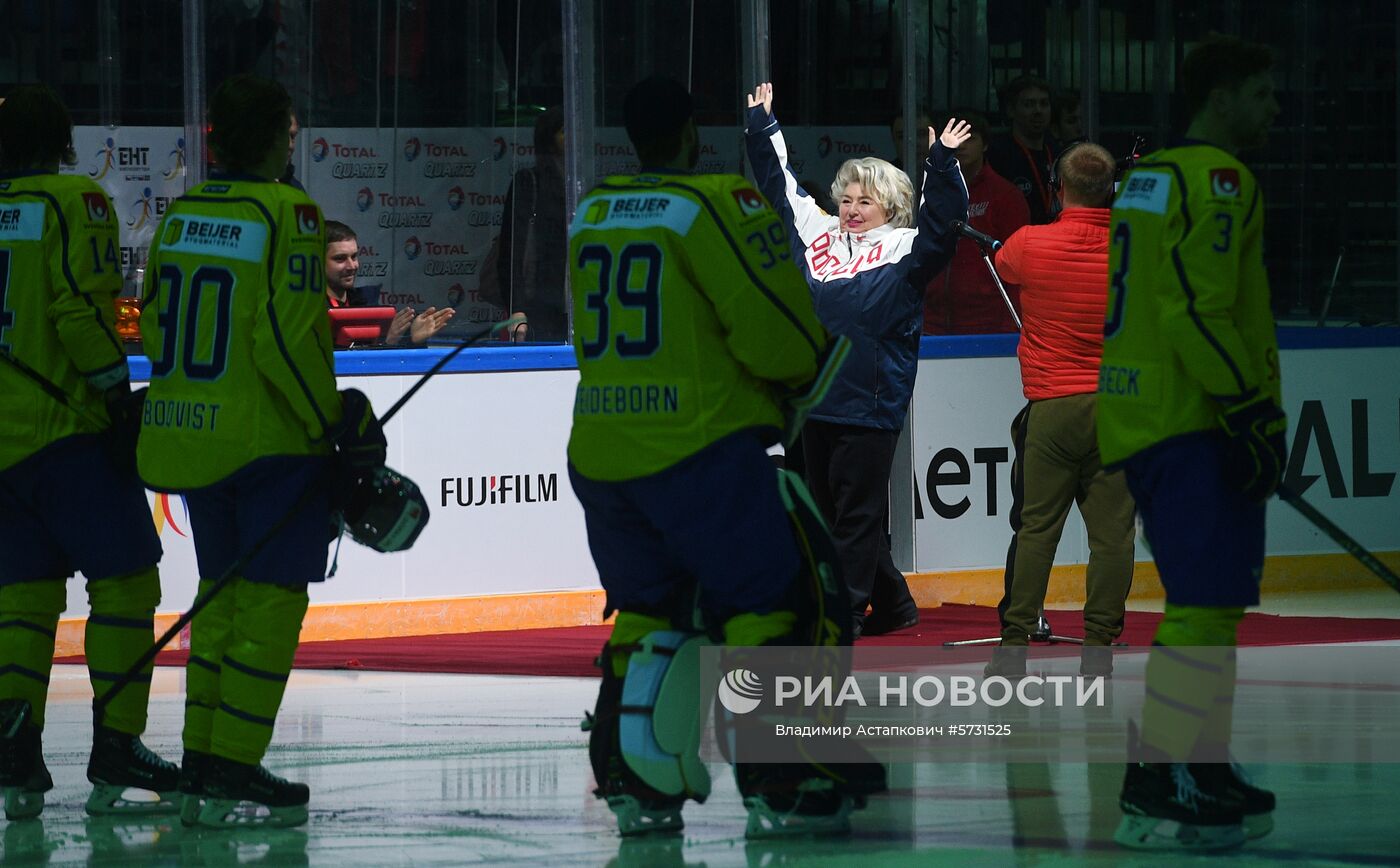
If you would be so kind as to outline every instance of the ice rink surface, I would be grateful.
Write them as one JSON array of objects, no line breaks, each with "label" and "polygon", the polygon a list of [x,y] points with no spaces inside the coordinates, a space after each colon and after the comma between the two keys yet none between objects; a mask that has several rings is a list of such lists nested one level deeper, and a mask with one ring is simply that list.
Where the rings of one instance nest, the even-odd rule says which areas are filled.
[{"label": "ice rink surface", "polygon": [[[90,689],[82,667],[56,666],[44,748],[56,783],[41,820],[4,824],[0,864],[10,865],[278,865],[375,866],[504,864],[669,866],[870,865],[1176,865],[1213,858],[1133,854],[1112,844],[1122,766],[1074,764],[929,764],[893,768],[890,791],[853,817],[854,834],[845,839],[749,843],[743,837],[745,814],[727,768],[713,766],[714,791],[707,804],[686,807],[684,837],[660,841],[619,841],[610,811],[589,793],[593,785],[579,720],[594,700],[598,682],[592,679],[348,672],[293,672],[267,762],[270,769],[311,786],[310,823],[290,830],[195,831],[182,828],[177,819],[88,819],[81,808],[90,790],[84,774],[90,739]],[[1400,821],[1395,820],[1400,764],[1255,766],[1255,780],[1279,793],[1274,833],[1222,858],[1230,865],[1400,865]],[[183,671],[160,667],[155,676],[147,744],[177,761],[183,700]]]}]

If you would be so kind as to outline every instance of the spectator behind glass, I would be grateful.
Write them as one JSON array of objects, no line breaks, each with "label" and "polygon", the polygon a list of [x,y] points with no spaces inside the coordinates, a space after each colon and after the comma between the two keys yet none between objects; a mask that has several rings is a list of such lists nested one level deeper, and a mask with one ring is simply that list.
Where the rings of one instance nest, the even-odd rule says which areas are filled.
[{"label": "spectator behind glass", "polygon": [[1080,96],[1077,92],[1061,93],[1054,99],[1051,127],[1051,134],[1063,149],[1067,144],[1084,139],[1080,110]]},{"label": "spectator behind glass", "polygon": [[[362,307],[368,304],[362,292],[355,287],[359,265],[358,260],[359,248],[357,236],[347,224],[333,220],[326,220],[326,233],[325,275],[328,307]],[[406,306],[397,311],[383,342],[387,347],[409,342],[415,346],[423,346],[456,314],[453,308],[438,309],[430,306],[420,315],[415,315],[413,308]]]},{"label": "spectator behind glass", "polygon": [[802,431],[805,466],[813,498],[827,519],[849,589],[857,635],[873,636],[916,625],[919,611],[902,573],[894,566],[885,527],[894,448],[906,417],[917,370],[922,293],[931,275],[950,261],[957,238],[948,226],[951,220],[966,220],[967,193],[952,153],[969,137],[968,124],[950,120],[926,156],[922,202],[916,203],[910,179],[884,159],[869,157],[843,162],[830,188],[840,210],[835,217],[818,209],[812,197],[799,185],[789,163],[785,138],[772,109],[773,85],[763,82],[747,98],[746,150],[757,184],[783,220],[787,239],[759,240],[775,261],[796,258],[806,277],[820,318],[829,331],[851,339],[850,354],[821,403],[814,409]]},{"label": "spectator behind glass", "polygon": [[1049,170],[1059,152],[1059,143],[1049,132],[1053,91],[1047,82],[1035,75],[1025,75],[1011,81],[1000,92],[1001,107],[1010,124],[1010,132],[991,141],[987,150],[987,159],[1001,176],[1020,189],[1029,207],[1031,224],[1048,223],[1053,217],[1053,198],[1048,185]]},{"label": "spectator behind glass", "polygon": [[[996,285],[986,267],[980,247],[970,239],[960,236],[952,262],[926,286],[924,298],[923,333],[941,335],[1015,332],[1016,326]],[[1029,211],[1020,191],[996,172],[985,160],[987,125],[984,117],[969,110],[956,110],[953,115],[971,123],[972,135],[957,149],[956,157],[969,191],[968,224],[974,228],[1003,242],[1029,221]],[[1007,290],[1014,304],[1018,301],[1016,286],[1008,285]]]},{"label": "spectator behind glass", "polygon": [[[932,130],[934,122],[931,112],[924,108],[919,108],[916,113],[916,155],[926,155],[932,146]],[[905,120],[902,112],[891,119],[890,130],[893,141],[893,151],[895,158],[890,162],[903,171]],[[919,176],[914,179],[916,191],[922,189],[922,160],[918,160]],[[803,186],[809,191],[814,188]]]},{"label": "spectator behind glass", "polygon": [[300,125],[295,110],[291,116],[289,135],[289,142],[287,156],[287,164],[283,173],[278,180],[282,183],[290,185],[299,190],[306,191],[303,185],[295,175],[294,154],[300,130]]},{"label": "spectator behind glass", "polygon": [[563,111],[557,105],[536,118],[534,136],[535,166],[516,171],[506,197],[496,265],[499,297],[496,301],[508,311],[525,315],[526,322],[513,337],[517,340],[560,342],[568,340],[565,285],[566,236],[563,164],[564,144]]}]

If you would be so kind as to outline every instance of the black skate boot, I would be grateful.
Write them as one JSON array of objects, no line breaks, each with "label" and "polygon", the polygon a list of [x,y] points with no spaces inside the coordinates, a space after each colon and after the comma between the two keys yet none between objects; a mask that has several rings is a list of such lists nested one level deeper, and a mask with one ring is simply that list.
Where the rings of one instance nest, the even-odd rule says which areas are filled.
[{"label": "black skate boot", "polygon": [[1243,825],[1246,836],[1251,839],[1261,838],[1272,831],[1274,824],[1271,816],[1277,802],[1274,793],[1253,785],[1241,766],[1236,763],[1194,763],[1190,765],[1190,772],[1203,790],[1241,802],[1243,814]]},{"label": "black skate boot", "polygon": [[706,795],[669,794],[651,787],[628,767],[621,750],[620,733],[624,679],[613,674],[610,656],[614,649],[606,649],[595,662],[604,673],[594,713],[586,713],[580,729],[589,733],[589,756],[597,787],[592,793],[605,801],[617,820],[620,837],[677,835],[683,828],[682,808],[689,798],[702,803]]},{"label": "black skate boot", "polygon": [[1204,851],[1225,849],[1240,846],[1245,840],[1241,802],[1218,792],[1208,793],[1200,787],[1185,763],[1129,763],[1119,803],[1125,815],[1114,835],[1115,842],[1130,849]]},{"label": "black skate boot", "polygon": [[260,826],[287,827],[304,824],[308,817],[309,787],[304,784],[291,782],[276,776],[260,765],[245,764],[210,754],[205,761],[203,781],[205,802],[198,815],[198,823],[203,826],[220,828]]},{"label": "black skate boot", "polygon": [[186,749],[183,754],[179,779],[179,790],[181,802],[180,817],[182,825],[192,827],[197,825],[200,811],[204,805],[206,794],[204,783],[206,768],[210,755],[206,753]]},{"label": "black skate boot", "polygon": [[746,834],[748,839],[764,839],[805,835],[843,835],[849,833],[851,812],[866,807],[868,797],[887,789],[886,773],[882,764],[872,761],[868,762],[831,764],[821,767],[800,763],[735,764],[735,775],[744,804],[749,813]]},{"label": "black skate boot", "polygon": [[[94,743],[86,774],[95,787],[85,806],[87,813],[95,816],[133,814],[168,814],[178,811],[178,792],[179,768],[151,752],[138,737],[99,725],[94,732]],[[128,799],[125,794],[128,789],[142,790],[155,794],[155,799]]]},{"label": "black skate boot", "polygon": [[41,731],[31,723],[32,707],[26,699],[7,699],[0,702],[0,790],[3,794],[6,819],[12,821],[39,817],[44,807],[44,794],[53,788],[53,781],[43,761]]}]

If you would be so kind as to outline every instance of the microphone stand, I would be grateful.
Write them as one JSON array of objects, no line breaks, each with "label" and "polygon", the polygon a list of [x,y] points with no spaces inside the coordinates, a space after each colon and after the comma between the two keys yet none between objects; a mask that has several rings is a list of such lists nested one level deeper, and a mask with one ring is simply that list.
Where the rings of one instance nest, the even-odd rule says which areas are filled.
[{"label": "microphone stand", "polygon": [[[982,255],[982,259],[1006,306],[1019,333],[1023,330],[1022,321],[1014,307],[1007,291],[996,270],[991,257],[1000,243],[990,243],[981,239],[966,236],[978,245]],[[1043,603],[1038,613],[1036,626],[1028,637],[1030,641],[1052,644],[1063,643],[1084,645],[1084,638],[1058,635],[1054,633],[1045,615]],[[990,645],[999,645],[1001,641],[1000,635],[993,637],[944,642],[942,647],[960,647]]]}]

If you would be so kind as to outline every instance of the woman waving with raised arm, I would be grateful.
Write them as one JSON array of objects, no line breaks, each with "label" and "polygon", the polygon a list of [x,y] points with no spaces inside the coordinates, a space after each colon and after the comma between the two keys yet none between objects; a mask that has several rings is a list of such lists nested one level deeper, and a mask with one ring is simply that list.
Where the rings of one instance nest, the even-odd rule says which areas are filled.
[{"label": "woman waving with raised arm", "polygon": [[949,222],[967,219],[967,191],[953,152],[970,135],[967,123],[952,119],[932,144],[925,167],[922,200],[916,213],[914,191],[908,177],[888,161],[870,157],[845,161],[830,188],[839,214],[826,214],[799,184],[789,163],[784,135],[772,111],[773,86],[763,82],[747,98],[746,150],[758,186],[782,217],[794,255],[808,281],[819,317],[828,330],[852,340],[850,355],[823,402],[811,413],[802,438],[810,488],[831,527],[850,592],[858,635],[877,635],[917,624],[918,610],[902,574],[893,564],[885,531],[890,473],[897,438],[906,416],[917,369],[924,286],[952,258],[957,241]]}]

